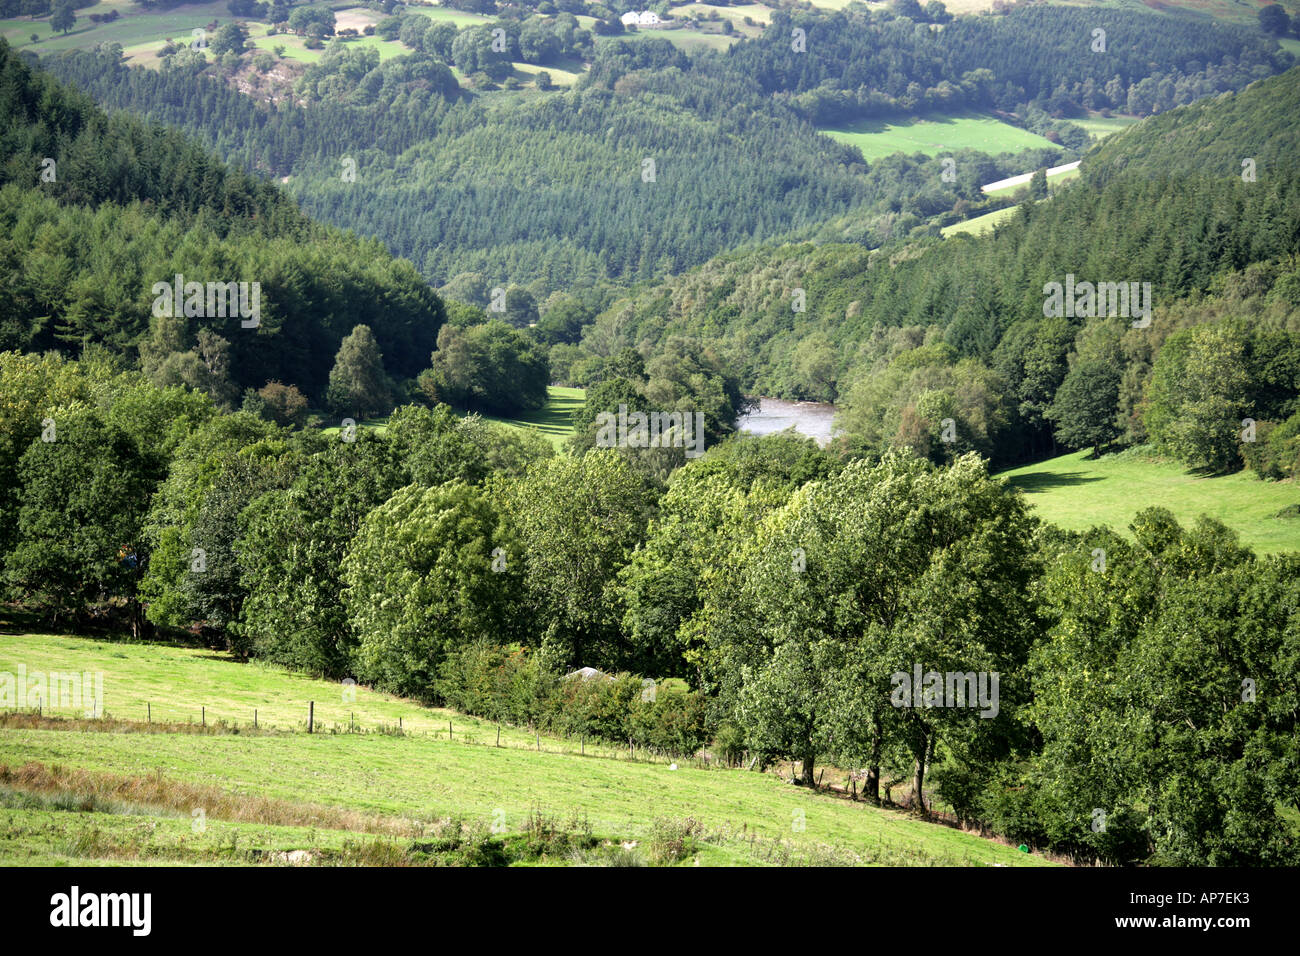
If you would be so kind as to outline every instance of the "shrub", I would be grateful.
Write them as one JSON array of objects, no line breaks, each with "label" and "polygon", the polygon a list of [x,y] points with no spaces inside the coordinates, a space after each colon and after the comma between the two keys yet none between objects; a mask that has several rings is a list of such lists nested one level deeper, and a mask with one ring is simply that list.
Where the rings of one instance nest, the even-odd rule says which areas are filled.
[{"label": "shrub", "polygon": [[1280,424],[1263,421],[1256,423],[1255,441],[1251,442],[1242,442],[1239,447],[1246,464],[1262,478],[1269,480],[1278,480],[1295,476],[1300,465],[1300,412]]},{"label": "shrub", "polygon": [[698,838],[703,834],[703,825],[698,821],[689,817],[683,820],[658,819],[653,823],[649,843],[649,850],[652,861],[660,865],[667,865],[678,862],[697,852]]},{"label": "shrub", "polygon": [[277,380],[270,382],[256,393],[263,403],[267,412],[273,420],[280,424],[302,425],[308,408],[308,399],[295,385],[285,385]]},{"label": "shrub", "polygon": [[719,727],[711,747],[715,758],[724,762],[730,767],[738,766],[742,760],[745,749],[745,741],[743,733],[737,725],[730,721],[724,721]]}]

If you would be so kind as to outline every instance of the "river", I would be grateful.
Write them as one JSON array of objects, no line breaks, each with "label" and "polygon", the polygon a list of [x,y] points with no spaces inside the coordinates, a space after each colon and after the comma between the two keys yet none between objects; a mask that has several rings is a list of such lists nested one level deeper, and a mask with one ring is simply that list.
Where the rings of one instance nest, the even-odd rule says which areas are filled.
[{"label": "river", "polygon": [[831,440],[833,419],[837,410],[834,405],[809,402],[794,402],[773,398],[761,398],[758,409],[739,418],[738,429],[758,435],[767,435],[792,427],[801,434],[814,438],[823,447]]}]

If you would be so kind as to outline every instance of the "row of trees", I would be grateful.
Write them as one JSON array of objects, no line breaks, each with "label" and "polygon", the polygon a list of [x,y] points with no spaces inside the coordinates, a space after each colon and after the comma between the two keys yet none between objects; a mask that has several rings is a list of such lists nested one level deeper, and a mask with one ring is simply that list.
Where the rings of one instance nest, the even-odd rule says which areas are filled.
[{"label": "row of trees", "polygon": [[387,39],[396,39],[413,50],[424,53],[456,66],[466,75],[482,71],[497,81],[503,79],[512,71],[511,62],[523,62],[540,65],[556,65],[567,59],[588,60],[593,55],[594,47],[591,32],[580,27],[576,17],[566,12],[552,17],[532,16],[523,20],[503,19],[493,24],[472,26],[459,29],[452,23],[416,13],[386,19],[377,25],[375,33]]},{"label": "row of trees", "polygon": [[[382,435],[286,430],[244,412],[220,413],[205,396],[184,388],[159,389],[98,353],[77,364],[46,356],[0,353],[1,577],[9,597],[66,624],[122,615],[141,634],[152,625],[200,630],[236,652],[505,720],[689,753],[705,743],[723,761],[746,749],[764,762],[797,759],[806,785],[822,760],[862,772],[866,799],[883,801],[902,788],[917,811],[937,804],[1010,838],[1089,860],[1207,865],[1296,863],[1297,845],[1289,823],[1298,787],[1296,637],[1300,632],[1300,562],[1293,556],[1256,558],[1224,527],[1205,518],[1188,530],[1159,508],[1140,512],[1126,536],[1102,527],[1071,535],[1041,524],[976,455],[939,467],[910,454],[847,461],[793,435],[730,438],[659,482],[615,449],[556,455],[545,443],[439,408],[402,407]],[[561,678],[580,665],[626,675],[611,681]],[[647,676],[659,684],[654,702],[644,691]]]},{"label": "row of trees", "polygon": [[[1055,115],[1080,115],[1083,108],[1106,108],[1146,114],[1246,84],[1292,65],[1292,56],[1255,31],[1219,23],[1199,24],[1146,11],[1096,11],[1032,4],[1000,16],[959,17],[939,31],[916,29],[914,19],[891,10],[779,11],[759,40],[738,45],[729,62],[757,77],[765,91],[792,104],[817,122],[838,122],[858,116],[973,107],[1018,110],[1036,102]],[[791,40],[801,30],[803,42]]]}]

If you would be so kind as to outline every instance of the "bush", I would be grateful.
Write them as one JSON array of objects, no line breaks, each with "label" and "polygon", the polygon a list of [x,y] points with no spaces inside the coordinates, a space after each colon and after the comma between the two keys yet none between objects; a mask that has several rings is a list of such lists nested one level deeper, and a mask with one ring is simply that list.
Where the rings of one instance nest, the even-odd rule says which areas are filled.
[{"label": "bush", "polygon": [[704,697],[677,679],[661,683],[650,700],[643,679],[628,673],[590,678],[560,677],[542,669],[535,658],[520,647],[477,642],[447,654],[441,665],[435,691],[447,705],[474,716],[576,736],[584,736],[624,745],[630,737],[640,746],[676,756],[692,755],[706,742]]},{"label": "bush", "polygon": [[[256,393],[261,400],[266,413],[277,423],[285,425],[302,425],[308,408],[308,399],[295,385],[285,385],[278,381],[271,381]],[[249,411],[255,410],[252,406]]]},{"label": "bush", "polygon": [[730,721],[724,721],[719,727],[712,744],[712,750],[715,758],[724,762],[730,767],[738,766],[743,759],[745,748],[745,741],[743,733],[737,725]]},{"label": "bush", "polygon": [[1300,412],[1280,424],[1262,421],[1256,423],[1255,440],[1251,442],[1243,442],[1239,445],[1242,458],[1262,479],[1277,480],[1294,477],[1300,467]]},{"label": "bush", "polygon": [[660,865],[666,865],[678,862],[697,852],[698,838],[703,834],[703,825],[692,818],[681,820],[656,820],[652,827],[649,843],[650,856],[653,862]]}]

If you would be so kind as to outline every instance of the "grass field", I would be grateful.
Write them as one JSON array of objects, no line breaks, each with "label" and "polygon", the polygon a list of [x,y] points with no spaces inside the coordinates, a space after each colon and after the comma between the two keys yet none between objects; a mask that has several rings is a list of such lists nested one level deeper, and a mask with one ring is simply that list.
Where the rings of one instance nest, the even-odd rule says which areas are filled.
[{"label": "grass field", "polygon": [[[670,7],[670,13],[679,20],[687,20],[695,16],[715,14],[725,20],[730,20],[738,36],[750,38],[760,36],[771,19],[773,9],[765,5],[755,3],[739,4],[732,6],[719,6],[706,3],[692,2]],[[746,16],[750,19],[752,25],[744,23]]]},{"label": "grass field", "polygon": [[1083,128],[1090,134],[1100,139],[1128,128],[1139,121],[1139,117],[1125,116],[1119,116],[1103,117],[1098,115],[1085,118],[1069,119],[1070,122]]},{"label": "grass field", "polygon": [[585,69],[584,65],[576,60],[565,61],[564,67],[550,65],[541,66],[519,62],[512,63],[516,77],[522,81],[535,82],[538,73],[547,72],[551,78],[552,85],[556,87],[568,87],[573,85]]},{"label": "grass field", "polygon": [[977,236],[993,229],[997,224],[1011,218],[1016,212],[1018,207],[1013,205],[958,223],[941,228],[941,235],[946,238],[959,233],[965,233]]},{"label": "grass field", "polygon": [[1300,519],[1275,517],[1282,508],[1300,503],[1300,487],[1292,482],[1266,482],[1245,471],[1229,476],[1199,477],[1178,464],[1145,456],[1140,449],[1092,460],[1090,451],[1078,452],[1003,473],[1024,492],[1038,516],[1068,530],[1084,530],[1095,525],[1108,525],[1124,535],[1137,512],[1153,505],[1168,508],[1185,526],[1206,513],[1239,533],[1242,542],[1261,554],[1300,550]]},{"label": "grass field", "polygon": [[[454,714],[455,735],[283,731],[276,733],[189,733],[103,722],[31,725],[30,718],[0,718],[0,864],[108,862],[276,863],[275,854],[307,849],[318,863],[407,861],[427,851],[402,834],[442,833],[454,818],[480,830],[494,827],[504,845],[532,838],[538,814],[591,830],[607,852],[654,855],[663,830],[695,833],[683,863],[884,863],[930,865],[1042,865],[1048,861],[960,830],[790,785],[775,775],[619,756],[544,736],[538,753],[526,731],[508,729],[498,748],[487,724],[476,740],[465,738],[472,721]],[[210,714],[245,717],[255,701],[278,719],[292,723],[307,699],[317,700],[317,713],[338,717],[351,707],[368,720],[406,714],[412,726],[438,727],[447,714],[358,688],[356,704],[339,703],[339,685],[229,660],[212,652],[161,645],[121,644],[78,637],[0,633],[0,672],[104,669],[104,708],[110,717],[139,712],[144,697],[172,718],[206,700]],[[204,810],[208,829],[189,837],[194,808]]]},{"label": "grass field", "polygon": [[[52,32],[47,18],[33,21],[25,18],[0,20],[0,32],[14,47],[29,48],[42,55],[63,50],[89,48],[101,42],[116,42],[127,48],[145,44],[161,46],[165,38],[188,39],[193,29],[203,27],[214,19],[226,22],[231,18],[225,2],[218,2],[180,5],[165,11],[148,12],[131,3],[102,2],[94,7],[78,11],[75,28],[66,35]],[[105,14],[113,9],[119,10],[120,18],[112,23],[94,24],[89,20],[89,13]],[[41,38],[38,43],[32,44],[29,37],[34,32]]]},{"label": "grass field", "polygon": [[[35,20],[24,18],[0,20],[0,32],[13,46],[29,48],[41,54],[72,49],[88,49],[102,42],[118,42],[132,65],[158,66],[157,54],[167,38],[187,43],[193,29],[215,20],[225,24],[232,19],[225,0],[208,3],[183,4],[164,11],[146,11],[128,0],[104,0],[96,6],[79,11],[75,28],[65,36],[51,30],[47,18]],[[285,58],[307,63],[318,62],[324,50],[307,50],[304,38],[289,34],[267,36],[268,24],[242,18],[249,26],[250,46],[267,51],[283,45]],[[490,18],[477,14],[433,6],[420,8],[418,12],[436,21],[446,21],[461,27],[487,22]],[[388,41],[376,36],[363,36],[346,42],[377,49],[382,59],[411,53],[409,49],[396,41]],[[340,6],[335,9],[340,28],[350,26],[355,28],[378,19],[379,15],[364,8]],[[102,14],[118,9],[121,18],[112,23],[94,24],[88,19],[91,12]],[[34,32],[40,40],[33,45],[30,38]]]},{"label": "grass field", "polygon": [[[510,427],[539,434],[558,448],[573,434],[572,415],[585,402],[585,390],[558,386],[548,386],[548,402],[543,408],[512,418],[487,415],[481,415],[484,419]],[[358,428],[374,429],[382,433],[388,420],[387,416],[358,422]],[[335,425],[322,429],[328,434],[336,434],[340,427]]]},{"label": "grass field", "polygon": [[486,419],[508,426],[538,433],[558,447],[564,443],[573,433],[572,416],[582,405],[585,400],[585,390],[558,386],[548,386],[548,403],[541,409],[513,418],[506,418],[484,415]]},{"label": "grass field", "polygon": [[691,29],[674,29],[668,30],[647,28],[613,36],[597,36],[593,39],[598,43],[621,41],[635,42],[641,39],[665,39],[686,52],[694,52],[702,49],[715,50],[724,50],[742,38],[740,32],[728,35]]},{"label": "grass field", "polygon": [[[306,38],[288,34],[267,35],[267,26],[255,24],[250,27],[249,45],[257,49],[271,52],[278,46],[284,47],[283,57],[306,63],[319,62],[326,49],[310,50],[305,46]],[[410,49],[395,41],[388,41],[376,36],[363,37],[345,40],[348,48],[361,47],[377,49],[382,61],[410,53]]]},{"label": "grass field", "polygon": [[821,132],[839,141],[858,147],[868,162],[896,153],[936,155],[947,151],[968,148],[996,154],[1054,145],[1046,139],[988,116],[976,114],[931,115],[898,123],[875,120],[862,120],[844,126],[821,128]]}]

